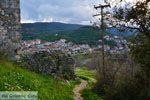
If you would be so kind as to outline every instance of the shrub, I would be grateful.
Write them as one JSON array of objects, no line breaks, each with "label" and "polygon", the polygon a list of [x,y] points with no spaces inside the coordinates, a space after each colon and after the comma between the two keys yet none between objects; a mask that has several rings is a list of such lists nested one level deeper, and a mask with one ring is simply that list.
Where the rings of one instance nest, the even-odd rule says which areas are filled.
[{"label": "shrub", "polygon": [[74,71],[74,66],[75,62],[71,56],[60,51],[49,51],[51,52],[43,51],[39,51],[41,52],[36,52],[32,54],[27,54],[22,56],[21,59],[21,65],[27,67],[25,68],[32,70],[30,71],[34,71],[38,73],[51,75],[55,77],[56,78],[66,79],[68,80],[73,79],[75,78]]},{"label": "shrub", "polygon": [[[105,62],[107,62],[107,64],[105,64],[105,79],[104,77],[102,68],[100,66],[100,70],[97,77],[98,82],[97,83],[93,89],[93,90],[101,96],[103,96],[103,99],[106,100],[116,100],[112,98],[114,97],[113,96],[118,92],[120,88],[123,88],[125,84],[128,84],[127,80],[128,81],[130,82],[131,80],[139,69],[138,65],[137,67],[136,65],[132,60],[128,54],[107,54],[107,59],[105,59]],[[131,100],[129,99],[116,99],[119,100]],[[128,93],[127,90],[126,92]]]},{"label": "shrub", "polygon": [[7,59],[8,58],[8,54],[2,50],[0,50],[0,60]]},{"label": "shrub", "polygon": [[149,80],[147,79],[146,74],[145,76],[143,72],[139,72],[136,76],[135,74],[135,77],[129,80],[128,78],[128,80],[124,80],[122,84],[120,84],[113,95],[112,95],[110,100],[150,100],[150,77]]}]

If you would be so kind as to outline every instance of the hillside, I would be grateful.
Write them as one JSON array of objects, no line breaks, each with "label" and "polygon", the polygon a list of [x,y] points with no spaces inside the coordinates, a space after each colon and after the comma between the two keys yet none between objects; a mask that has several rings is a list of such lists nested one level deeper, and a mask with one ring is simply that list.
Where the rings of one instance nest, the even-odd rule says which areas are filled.
[{"label": "hillside", "polygon": [[22,36],[23,40],[42,39],[41,40],[49,41],[53,41],[58,40],[62,38],[66,39],[66,40],[81,44],[81,43],[96,44],[96,41],[98,41],[100,37],[101,37],[99,33],[100,33],[100,30],[97,29],[90,26],[85,26],[73,24],[55,23],[57,22],[53,23],[34,23],[22,24]]},{"label": "hillside", "polygon": [[81,43],[86,44],[86,43],[91,45],[96,44],[99,39],[100,39],[101,35],[100,34],[100,30],[97,29],[90,26],[86,26],[82,27],[69,33],[63,33],[65,34],[62,33],[63,36],[69,41],[71,41],[75,43],[79,43],[80,44]]},{"label": "hillside", "polygon": [[75,30],[81,27],[82,27],[82,25],[74,24],[69,24],[56,22],[47,23],[49,22],[46,23],[42,22],[38,22],[36,23],[24,23],[21,25],[22,29],[22,31],[27,31],[32,33],[32,32],[47,31],[51,31],[49,32],[53,31],[51,32],[55,31],[70,30]]},{"label": "hillside", "polygon": [[[82,43],[86,43],[92,45],[96,45],[101,36],[100,34],[101,30],[98,29],[91,26],[86,26],[74,24],[67,24],[55,22],[51,22],[53,23],[32,23],[22,24],[22,36],[23,40],[41,39],[42,40],[49,41],[53,41],[58,40],[62,38],[66,39],[66,40],[81,44]],[[129,29],[125,31],[123,30],[119,30],[115,28],[110,28],[106,30],[105,34],[115,35],[124,36],[122,37],[127,37],[132,35],[134,31]]]},{"label": "hillside", "polygon": [[[27,23],[21,24],[21,28],[22,38],[23,40],[27,40],[38,39],[36,38],[43,40],[50,41],[54,41],[59,39],[62,38],[62,35],[59,34],[63,33],[67,33],[72,32],[72,31],[77,29],[81,27],[82,27],[82,25],[74,24],[68,24],[56,22],[48,23],[42,23],[38,22],[40,23]],[[59,35],[56,35],[57,34]]]},{"label": "hillside", "polygon": [[68,82],[57,80],[54,79],[49,76],[46,76],[34,73],[35,72],[31,72],[25,69],[21,68],[9,61],[0,61],[0,90],[3,91],[38,91],[38,95],[40,100],[73,100],[73,95],[72,91],[76,83],[78,83],[78,81],[68,81]]}]

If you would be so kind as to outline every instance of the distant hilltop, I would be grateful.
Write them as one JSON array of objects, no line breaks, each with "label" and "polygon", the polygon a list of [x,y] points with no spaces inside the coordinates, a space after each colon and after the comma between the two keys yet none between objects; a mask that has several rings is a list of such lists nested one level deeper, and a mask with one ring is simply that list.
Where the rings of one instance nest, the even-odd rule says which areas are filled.
[{"label": "distant hilltop", "polygon": [[22,30],[32,30],[30,31],[34,30],[41,31],[42,30],[49,31],[58,30],[56,31],[61,30],[74,30],[79,28],[83,26],[84,25],[74,24],[63,23],[57,22],[37,22],[35,23],[22,23]]},{"label": "distant hilltop", "polygon": [[[57,22],[45,23],[37,22],[39,23],[30,23],[22,24],[22,32],[23,40],[28,40],[39,39],[47,41],[54,41],[62,39],[62,38],[75,43],[84,44],[95,45],[100,38],[101,36],[100,34],[101,30],[93,27],[91,26],[83,25],[73,24],[61,23]],[[124,30],[126,31],[121,31],[115,28],[110,28],[106,30],[105,35],[107,34],[120,36],[127,37],[132,35],[134,33],[128,29]]]}]

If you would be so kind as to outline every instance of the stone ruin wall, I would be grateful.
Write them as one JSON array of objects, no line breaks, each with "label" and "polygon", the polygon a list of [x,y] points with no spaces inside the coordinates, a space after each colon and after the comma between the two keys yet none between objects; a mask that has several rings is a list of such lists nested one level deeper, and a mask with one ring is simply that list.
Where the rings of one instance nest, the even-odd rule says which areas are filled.
[{"label": "stone ruin wall", "polygon": [[13,50],[17,47],[16,46],[20,41],[20,1],[18,0],[0,0],[0,49]]}]

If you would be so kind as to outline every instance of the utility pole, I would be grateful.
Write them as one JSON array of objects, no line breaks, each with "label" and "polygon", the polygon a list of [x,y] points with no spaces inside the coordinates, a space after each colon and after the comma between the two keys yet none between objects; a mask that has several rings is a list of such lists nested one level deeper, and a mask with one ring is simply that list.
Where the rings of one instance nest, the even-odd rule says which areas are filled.
[{"label": "utility pole", "polygon": [[[109,4],[105,5],[103,5],[99,4],[99,6],[95,6],[94,4],[94,7],[96,10],[100,8],[101,9],[101,13],[99,14],[93,15],[93,17],[98,16],[102,15],[101,16],[101,31],[102,29],[101,34],[102,44],[101,42],[102,50],[102,71],[104,79],[106,78],[106,74],[105,65],[105,55],[104,42],[104,30],[105,32],[104,23],[104,8],[110,7],[110,5]],[[100,69],[99,70],[100,72]]]}]

